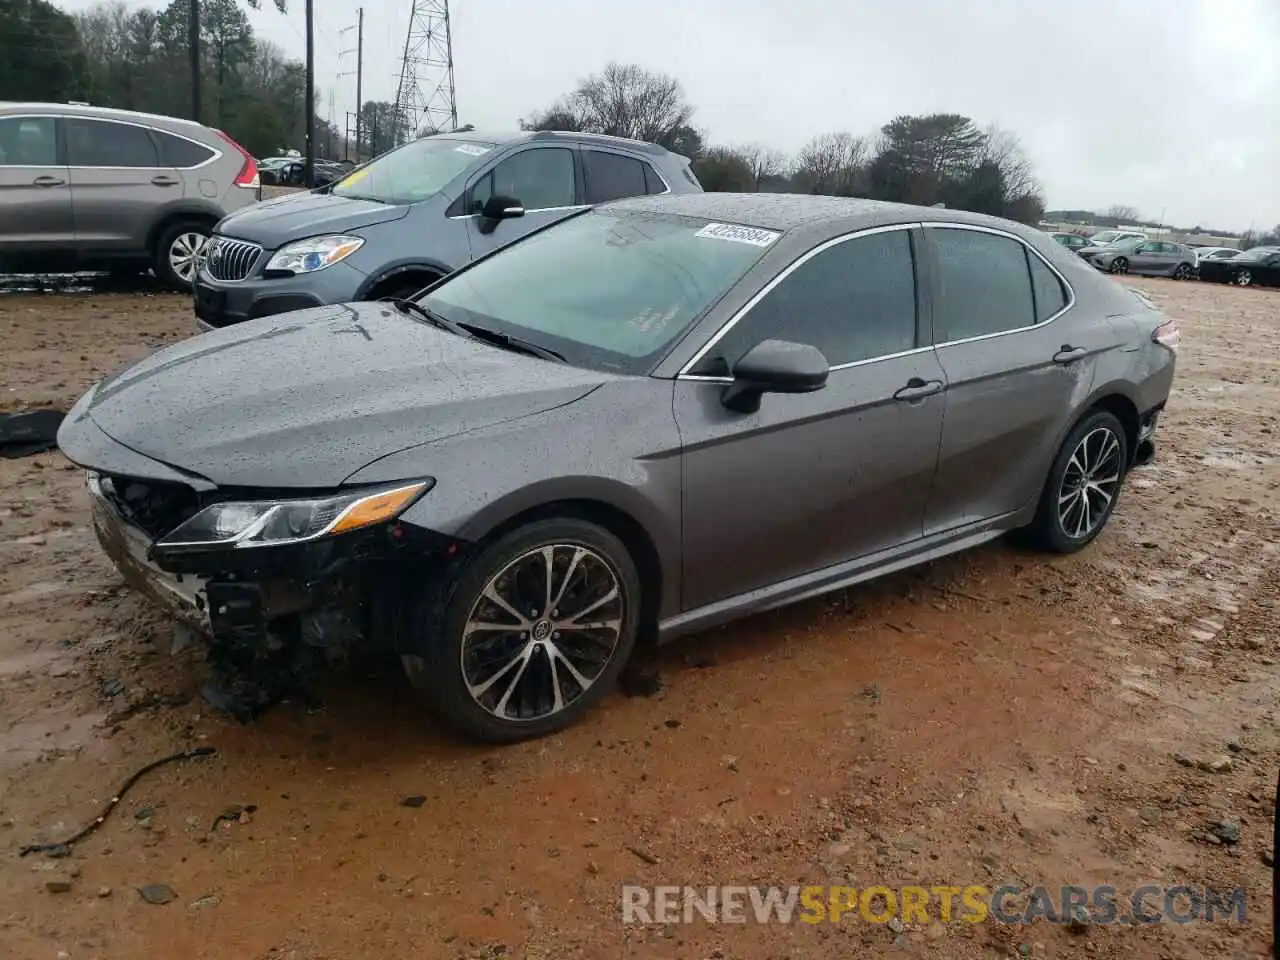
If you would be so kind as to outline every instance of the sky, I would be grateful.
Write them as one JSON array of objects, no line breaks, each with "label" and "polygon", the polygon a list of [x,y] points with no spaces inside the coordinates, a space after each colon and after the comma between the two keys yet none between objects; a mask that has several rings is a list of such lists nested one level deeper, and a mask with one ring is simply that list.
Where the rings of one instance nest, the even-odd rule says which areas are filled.
[{"label": "sky", "polygon": [[[1280,222],[1280,0],[1126,0],[1122,4],[1056,0],[643,0],[452,0],[450,5],[458,119],[482,129],[510,129],[612,60],[670,74],[681,80],[700,127],[714,143],[760,142],[793,154],[814,134],[842,131],[869,135],[898,113],[953,112],[1016,132],[1033,163],[1050,208],[1097,209],[1119,204],[1136,208],[1143,217],[1174,225],[1267,230]],[[412,0],[315,0],[317,79],[323,117],[333,112],[340,127],[355,103],[356,30],[357,8],[364,7],[364,99],[393,99]],[[256,33],[301,58],[304,52],[304,0],[292,0],[284,17],[267,1],[249,16]],[[54,0],[63,9],[80,11],[95,0]]]}]

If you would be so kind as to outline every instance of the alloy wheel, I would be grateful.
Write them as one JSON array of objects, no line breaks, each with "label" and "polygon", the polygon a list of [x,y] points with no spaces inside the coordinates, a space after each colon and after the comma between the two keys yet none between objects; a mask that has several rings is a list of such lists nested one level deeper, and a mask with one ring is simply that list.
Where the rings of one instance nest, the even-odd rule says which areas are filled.
[{"label": "alloy wheel", "polygon": [[1117,274],[1127,274],[1129,265],[1127,260],[1122,257],[1113,261],[1110,268],[1110,272]]},{"label": "alloy wheel", "polygon": [[200,258],[208,239],[205,235],[194,231],[187,231],[175,237],[169,249],[169,262],[175,274],[186,283],[192,283],[199,265]]},{"label": "alloy wheel", "polygon": [[1240,270],[1235,276],[1235,285],[1246,286],[1251,285],[1252,278],[1249,270]]},{"label": "alloy wheel", "polygon": [[1120,484],[1122,472],[1121,453],[1123,445],[1112,429],[1106,426],[1100,426],[1086,433],[1074,450],[1063,473],[1057,499],[1058,519],[1063,533],[1077,540],[1090,536],[1105,521]]},{"label": "alloy wheel", "polygon": [[468,614],[461,646],[461,668],[468,693],[478,706],[505,722],[528,722],[544,719],[569,707],[594,685],[614,658],[627,612],[626,599],[617,571],[602,555],[582,545],[557,543],[530,549],[506,565],[488,581]]},{"label": "alloy wheel", "polygon": [[1191,275],[1192,269],[1188,264],[1182,263],[1175,269],[1174,278],[1178,280],[1187,280]]}]

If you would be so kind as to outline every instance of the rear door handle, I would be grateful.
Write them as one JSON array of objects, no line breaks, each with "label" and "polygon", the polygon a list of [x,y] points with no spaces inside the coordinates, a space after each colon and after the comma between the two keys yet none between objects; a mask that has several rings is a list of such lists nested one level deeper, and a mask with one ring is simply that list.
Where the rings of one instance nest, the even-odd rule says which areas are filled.
[{"label": "rear door handle", "polygon": [[36,178],[32,181],[33,185],[40,187],[53,187],[65,185],[66,181],[56,177],[47,175],[43,175]]},{"label": "rear door handle", "polygon": [[920,378],[911,378],[906,385],[893,394],[894,400],[905,401],[916,401],[934,395],[942,391],[943,383],[937,380],[925,381]]},{"label": "rear door handle", "polygon": [[1081,347],[1073,347],[1068,344],[1064,344],[1057,353],[1054,354],[1053,359],[1055,363],[1064,364],[1068,364],[1082,358],[1087,355],[1088,349]]},{"label": "rear door handle", "polygon": [[159,175],[152,178],[150,182],[154,185],[163,187],[174,186],[180,182],[177,179],[163,175]]}]

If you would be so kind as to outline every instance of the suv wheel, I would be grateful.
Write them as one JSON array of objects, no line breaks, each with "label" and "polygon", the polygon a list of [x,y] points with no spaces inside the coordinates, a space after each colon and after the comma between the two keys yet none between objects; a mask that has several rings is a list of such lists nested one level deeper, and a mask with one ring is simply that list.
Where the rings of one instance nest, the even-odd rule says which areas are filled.
[{"label": "suv wheel", "polygon": [[1125,431],[1118,418],[1107,410],[1096,410],[1081,421],[1066,438],[1051,468],[1043,489],[1035,517],[1026,532],[1031,543],[1042,549],[1059,553],[1072,553],[1086,546],[1101,532],[1114,510],[1130,462]]},{"label": "suv wheel", "polygon": [[199,268],[199,259],[211,233],[211,227],[204,223],[191,221],[180,221],[165,228],[158,238],[153,266],[157,276],[163,283],[180,291],[186,292],[191,290],[195,276]]},{"label": "suv wheel", "polygon": [[407,675],[433,714],[456,732],[481,742],[511,742],[543,736],[569,726],[607,694],[628,660],[637,638],[642,586],[635,563],[623,543],[607,529],[577,518],[539,520],[502,536],[440,578],[417,613],[418,650],[402,657]]}]

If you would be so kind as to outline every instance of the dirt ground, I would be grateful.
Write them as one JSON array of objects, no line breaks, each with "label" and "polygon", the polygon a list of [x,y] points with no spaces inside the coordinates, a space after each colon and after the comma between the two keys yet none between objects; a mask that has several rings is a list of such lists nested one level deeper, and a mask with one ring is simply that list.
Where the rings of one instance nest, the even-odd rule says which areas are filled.
[{"label": "dirt ground", "polygon": [[[852,956],[1185,958],[1266,956],[1271,947],[1271,826],[1280,756],[1280,563],[1280,449],[1280,293],[1133,279],[1183,324],[1183,353],[1155,464],[1132,474],[1112,525],[1088,551],[1053,560],[997,544],[860,588],[715,630],[659,652],[660,691],[612,697],[581,725],[551,740],[484,750],[450,740],[421,717],[396,670],[378,664],[333,681],[319,709],[285,703],[248,727],[214,714],[198,695],[202,663],[196,650],[169,656],[170,625],[123,587],[92,538],[82,476],[56,453],[0,462],[0,956],[14,960],[446,958],[771,958]],[[1246,922],[1134,925],[873,924],[849,915],[839,924],[622,924],[621,885],[996,885],[1113,884],[1123,897],[1145,883],[1246,889]],[[68,404],[108,369],[193,332],[187,302],[161,293],[0,295],[0,409]],[[64,859],[17,855],[32,840],[59,840],[93,818],[125,778],[151,760],[201,744],[217,748],[215,757],[168,765],[142,779],[107,822]],[[172,888],[172,902],[151,904],[138,891],[150,883]],[[231,804],[257,807],[234,822],[213,822]]]}]

